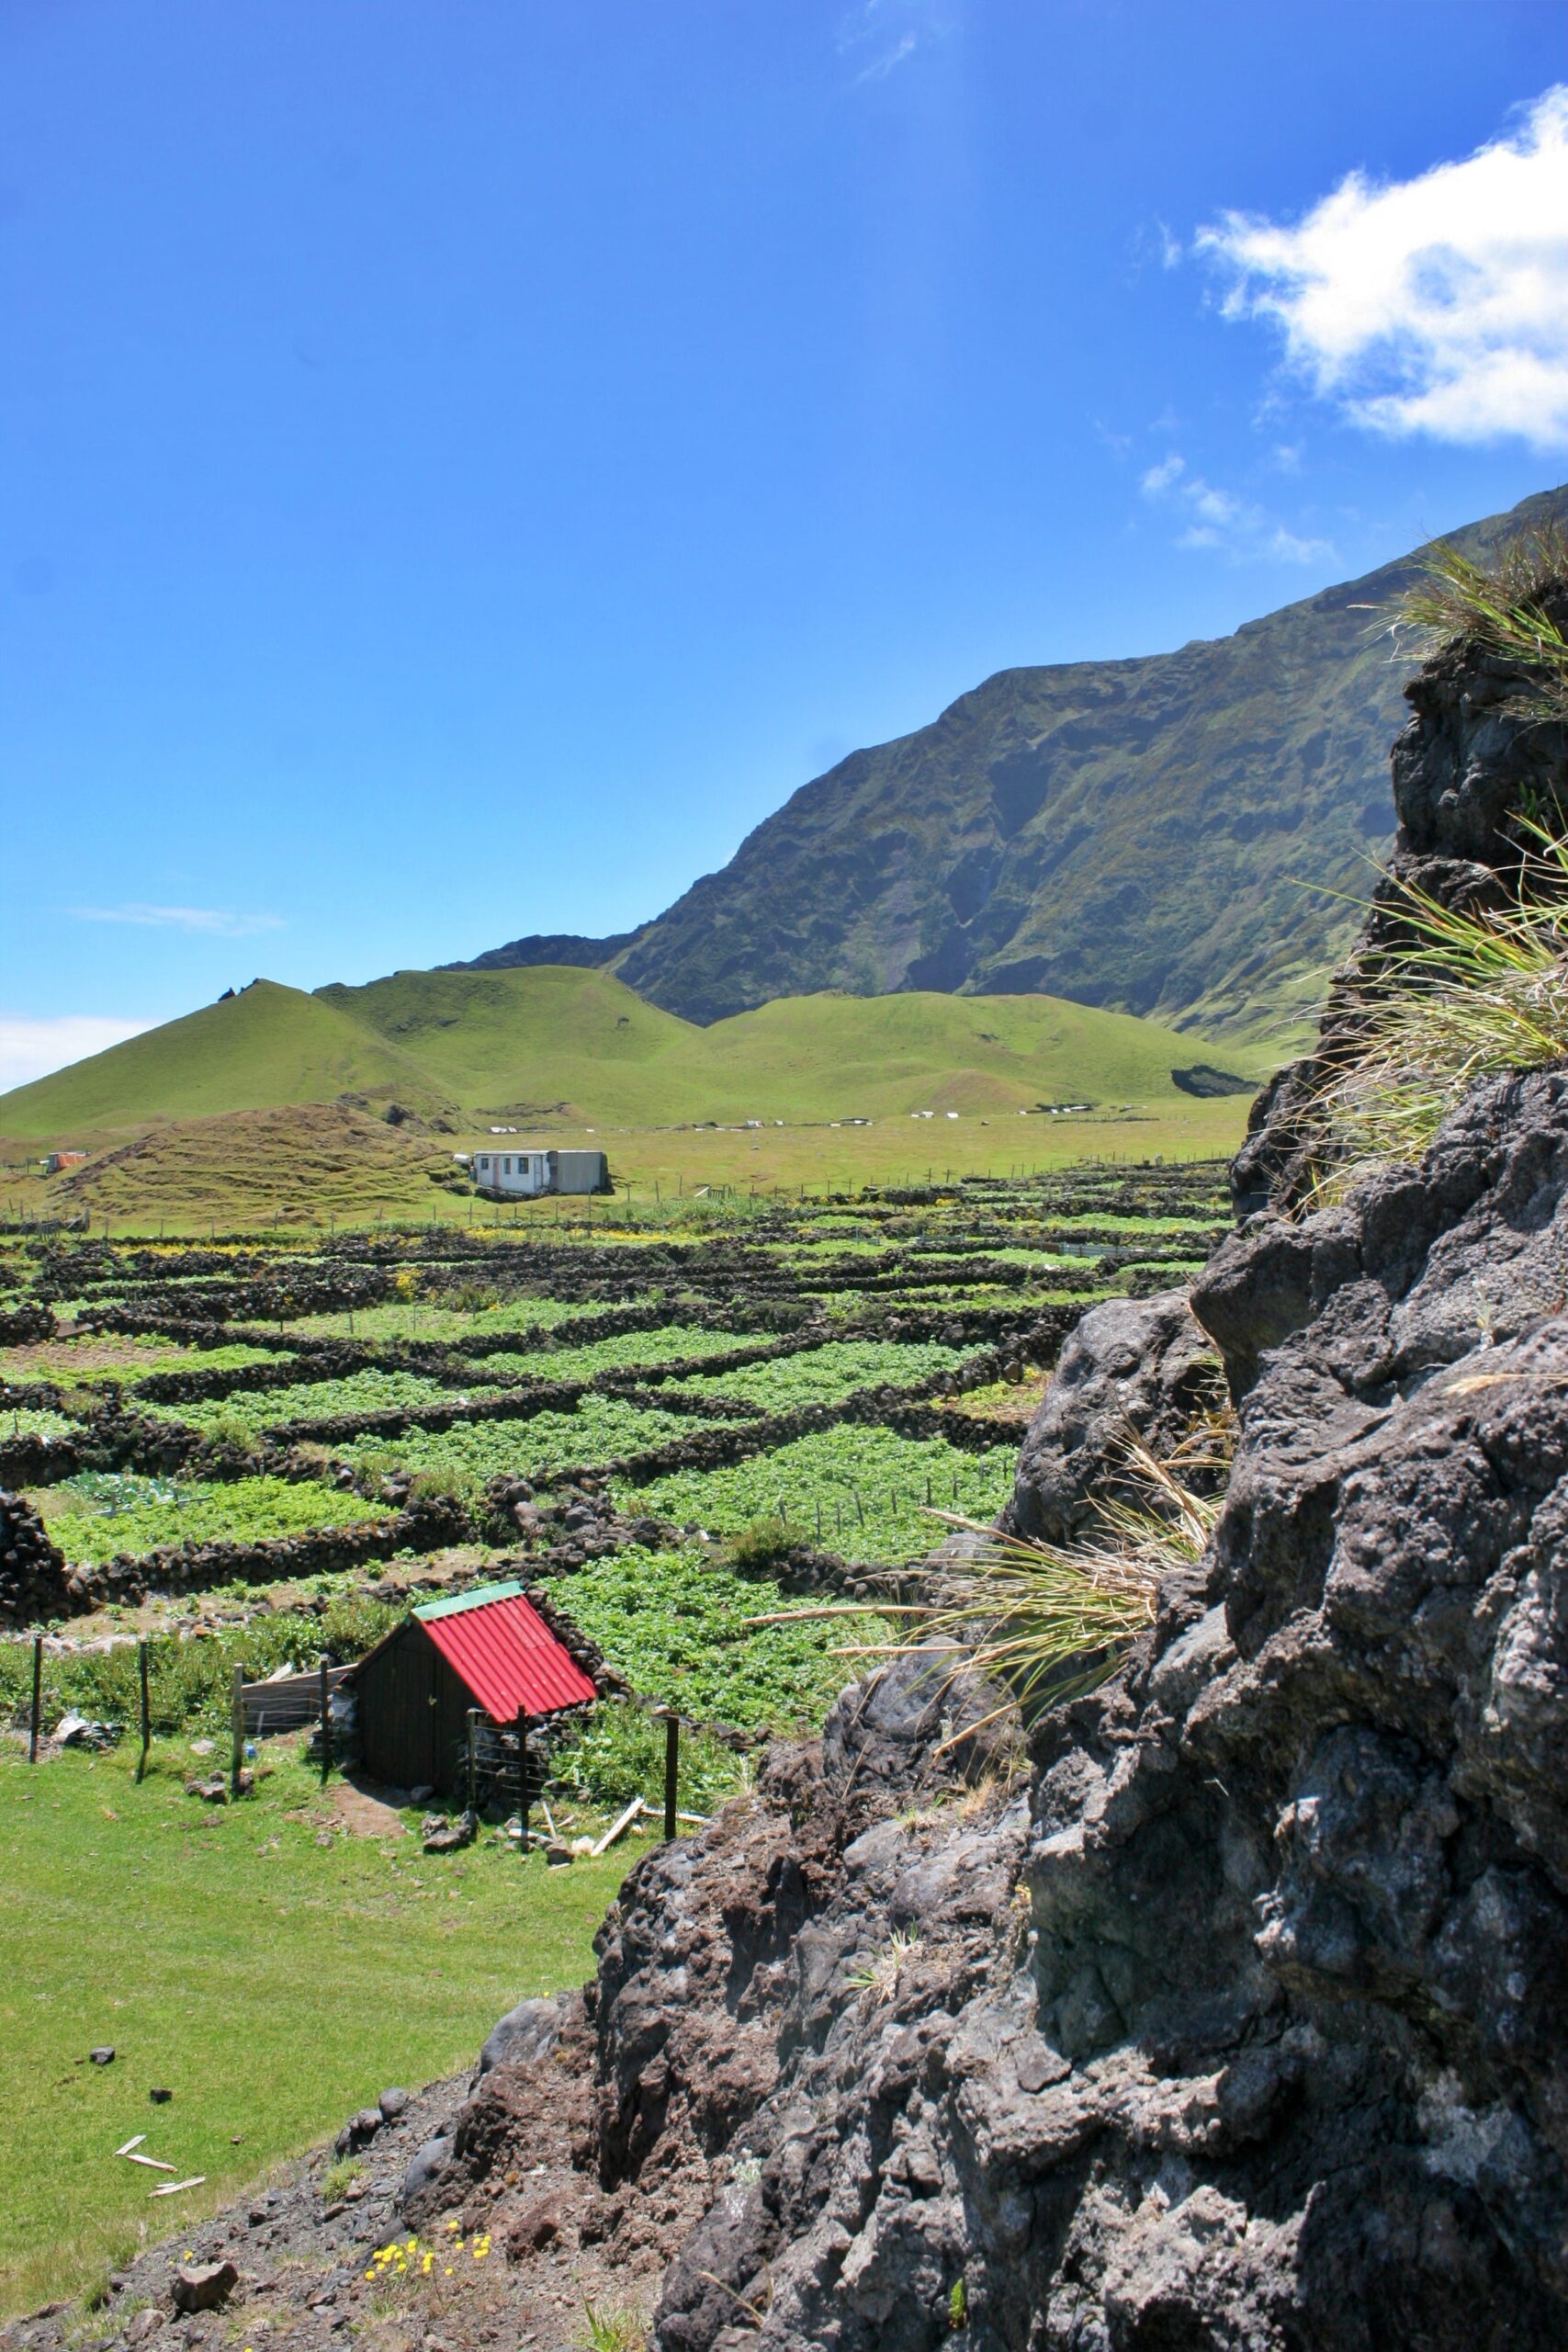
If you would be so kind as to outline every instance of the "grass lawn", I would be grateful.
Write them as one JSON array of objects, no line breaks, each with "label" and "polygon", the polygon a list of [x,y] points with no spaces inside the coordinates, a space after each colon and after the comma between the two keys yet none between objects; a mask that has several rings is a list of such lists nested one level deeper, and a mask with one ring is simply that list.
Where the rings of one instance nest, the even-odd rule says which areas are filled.
[{"label": "grass lawn", "polygon": [[[592,1971],[591,1938],[639,1847],[628,1840],[603,1860],[551,1871],[483,1842],[456,1858],[424,1858],[414,1837],[347,1837],[305,1767],[279,1746],[267,1751],[276,1769],[238,1807],[209,1807],[184,1793],[186,1744],[156,1745],[148,1781],[135,1787],[130,1752],[94,1759],[71,1754],[30,1769],[21,1755],[0,1755],[0,1838],[11,1857],[0,1921],[0,2033],[7,2053],[0,2097],[0,2204],[8,2222],[0,2267],[0,2314],[74,2292],[96,2272],[235,2194],[240,2185],[321,2138],[389,2084],[414,2086],[471,2064],[492,2022],[519,1998],[584,1981]],[[150,2199],[159,2176],[113,2155],[136,2132],[147,2133],[142,2150],[207,2181],[179,2199]],[[95,2045],[113,2044],[117,2060],[103,2069],[85,2062]],[[149,2103],[152,2086],[174,2091],[168,2106]]]}]

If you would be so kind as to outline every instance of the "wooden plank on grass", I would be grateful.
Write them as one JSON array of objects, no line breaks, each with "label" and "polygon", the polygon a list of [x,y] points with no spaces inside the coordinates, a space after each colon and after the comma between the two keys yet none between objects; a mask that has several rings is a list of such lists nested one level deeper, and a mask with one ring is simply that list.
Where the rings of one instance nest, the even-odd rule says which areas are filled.
[{"label": "wooden plank on grass", "polygon": [[645,1808],[640,1795],[632,1800],[622,1814],[592,1849],[591,1859],[599,1859],[629,1826],[639,1812]]}]

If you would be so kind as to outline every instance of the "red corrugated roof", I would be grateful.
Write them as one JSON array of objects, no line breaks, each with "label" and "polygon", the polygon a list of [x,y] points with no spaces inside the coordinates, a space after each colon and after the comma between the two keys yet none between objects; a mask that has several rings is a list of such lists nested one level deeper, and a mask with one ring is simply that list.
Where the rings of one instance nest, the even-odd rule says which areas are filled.
[{"label": "red corrugated roof", "polygon": [[491,1719],[498,1724],[513,1723],[520,1708],[534,1717],[595,1699],[595,1687],[522,1594],[503,1589],[491,1598],[477,1594],[469,1605],[438,1604],[414,1611],[417,1620]]}]

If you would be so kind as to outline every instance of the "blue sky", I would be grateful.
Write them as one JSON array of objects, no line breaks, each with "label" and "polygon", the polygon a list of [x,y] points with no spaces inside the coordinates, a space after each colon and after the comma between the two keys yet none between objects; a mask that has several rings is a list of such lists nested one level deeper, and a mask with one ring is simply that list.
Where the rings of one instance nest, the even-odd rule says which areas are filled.
[{"label": "blue sky", "polygon": [[853,747],[911,729],[998,667],[1154,650],[1215,633],[1568,476],[1568,31],[1555,0],[1324,0],[1289,10],[1242,0],[6,0],[0,6],[0,763],[7,802],[0,1076],[16,1080],[263,973],[307,987],[466,956],[528,930],[615,931],[659,910],[801,783]]}]

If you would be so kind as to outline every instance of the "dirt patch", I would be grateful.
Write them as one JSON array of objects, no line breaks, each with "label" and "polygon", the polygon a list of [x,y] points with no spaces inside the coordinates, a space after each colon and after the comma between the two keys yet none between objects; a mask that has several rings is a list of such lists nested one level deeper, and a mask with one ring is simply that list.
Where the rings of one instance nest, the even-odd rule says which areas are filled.
[{"label": "dirt patch", "polygon": [[68,1385],[92,1373],[148,1372],[181,1363],[186,1351],[164,1343],[152,1347],[128,1337],[106,1336],[102,1338],[31,1342],[5,1350],[5,1374],[10,1380],[47,1380]]},{"label": "dirt patch", "polygon": [[331,1783],[324,1802],[330,1802],[333,1815],[352,1836],[384,1838],[405,1836],[408,1830],[400,1810],[410,1802],[406,1792],[389,1788],[369,1781],[356,1778]]}]

